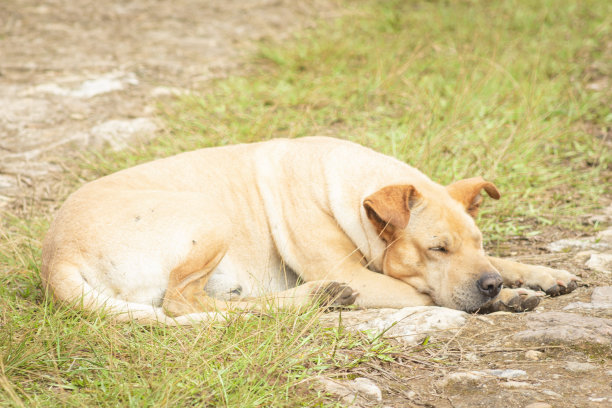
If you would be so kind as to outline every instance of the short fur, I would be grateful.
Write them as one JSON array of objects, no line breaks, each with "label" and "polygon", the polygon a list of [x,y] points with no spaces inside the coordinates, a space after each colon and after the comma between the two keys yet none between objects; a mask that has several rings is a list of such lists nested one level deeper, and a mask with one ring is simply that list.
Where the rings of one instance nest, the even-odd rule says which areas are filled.
[{"label": "short fur", "polygon": [[474,221],[481,201],[481,189],[496,200],[500,195],[493,184],[480,178],[461,180],[444,188],[407,164],[347,141],[320,136],[292,140],[278,139],[266,142],[203,149],[139,165],[88,183],[71,195],[60,209],[43,242],[42,280],[58,299],[92,310],[106,309],[121,320],[161,321],[170,324],[187,324],[213,316],[210,312],[232,308],[257,309],[264,300],[276,302],[280,307],[302,307],[316,298],[326,304],[355,304],[362,308],[437,305],[469,311],[524,310],[537,306],[539,293],[508,287],[521,286],[557,294],[573,290],[577,278],[569,272],[488,257],[483,250],[482,237]]}]

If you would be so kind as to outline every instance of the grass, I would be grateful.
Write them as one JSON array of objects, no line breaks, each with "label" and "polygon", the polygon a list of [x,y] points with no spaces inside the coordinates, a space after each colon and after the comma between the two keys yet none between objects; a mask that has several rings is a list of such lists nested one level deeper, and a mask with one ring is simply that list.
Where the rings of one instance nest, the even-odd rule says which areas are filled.
[{"label": "grass", "polygon": [[[122,152],[88,157],[75,172],[80,179],[92,178],[144,161],[195,148],[273,138],[322,134],[354,140],[409,162],[442,183],[479,174],[495,182],[503,194],[501,202],[488,202],[478,221],[493,245],[513,234],[536,233],[550,225],[567,229],[583,228],[580,218],[596,210],[610,193],[610,130],[612,123],[610,86],[593,86],[610,78],[610,66],[600,62],[609,59],[612,8],[607,1],[366,1],[343,4],[344,16],[297,35],[292,41],[262,44],[247,73],[210,83],[206,88],[159,106],[170,132],[152,143]],[[388,359],[386,342],[321,328],[313,318],[315,311],[300,315],[273,310],[265,318],[243,319],[234,315],[231,321],[187,329],[110,324],[103,315],[86,316],[54,305],[43,297],[38,276],[41,240],[52,214],[4,214],[0,250],[0,406],[169,406],[192,405],[221,406],[290,406],[334,403],[312,393],[298,391],[297,384],[315,373],[348,372],[368,361]]]}]

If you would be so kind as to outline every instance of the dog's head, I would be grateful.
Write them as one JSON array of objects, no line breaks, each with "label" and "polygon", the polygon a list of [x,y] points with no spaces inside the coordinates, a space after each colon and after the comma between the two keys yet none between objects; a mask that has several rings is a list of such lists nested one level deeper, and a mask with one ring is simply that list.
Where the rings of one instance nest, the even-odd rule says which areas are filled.
[{"label": "dog's head", "polygon": [[406,282],[422,292],[430,295],[437,305],[473,312],[499,294],[503,279],[488,260],[483,249],[482,236],[474,221],[482,200],[480,192],[484,189],[493,199],[499,199],[500,193],[493,184],[479,177],[458,181],[445,188],[437,185],[418,191],[413,185],[393,185],[385,187],[366,198],[363,203],[368,218],[379,235],[387,244],[383,260],[383,273]]}]

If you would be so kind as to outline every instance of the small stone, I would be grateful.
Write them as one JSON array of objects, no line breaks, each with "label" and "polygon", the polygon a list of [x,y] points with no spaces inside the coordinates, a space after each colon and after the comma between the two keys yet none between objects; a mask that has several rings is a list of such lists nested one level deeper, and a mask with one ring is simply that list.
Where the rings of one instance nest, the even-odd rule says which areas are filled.
[{"label": "small stone", "polygon": [[518,381],[509,381],[499,384],[503,387],[508,388],[531,388],[532,386],[530,383]]},{"label": "small stone", "polygon": [[536,403],[532,403],[524,407],[527,408],[551,408],[553,407],[549,404],[542,402],[534,402]]},{"label": "small stone", "polygon": [[380,389],[374,382],[367,378],[359,377],[352,381],[349,386],[358,393],[365,398],[371,401],[382,402],[382,393]]},{"label": "small stone", "polygon": [[478,356],[474,353],[466,353],[464,357],[465,359],[466,360],[472,362],[478,362],[479,360]]},{"label": "small stone", "polygon": [[589,363],[572,362],[568,362],[565,367],[565,369],[571,372],[580,373],[591,371],[596,369],[598,367],[594,365]]},{"label": "small stone", "polygon": [[351,381],[344,381],[334,380],[319,375],[311,380],[314,384],[314,388],[335,396],[339,397],[343,404],[356,407],[363,406],[368,406],[374,403],[382,403],[382,393],[379,387],[369,379],[361,377]]},{"label": "small stone", "polygon": [[608,228],[608,229],[601,231],[597,234],[596,239],[598,242],[602,242],[602,241],[610,243],[612,243],[612,228]]},{"label": "small stone", "polygon": [[[446,333],[451,334],[466,323],[468,314],[462,311],[435,306],[421,306],[419,307],[407,307],[399,310],[395,309],[371,309],[351,311],[345,311],[341,312],[343,326],[348,330],[366,332],[373,336],[383,333],[384,337],[388,337],[407,344],[418,344],[429,335],[442,336]],[[320,321],[325,325],[338,327],[339,312],[331,312],[321,316]]]},{"label": "small stone", "polygon": [[593,291],[591,297],[591,301],[594,303],[601,303],[612,304],[612,286],[603,286],[601,287],[596,287]]},{"label": "small stone", "polygon": [[551,390],[542,390],[541,392],[546,395],[557,398],[561,398],[563,397],[559,394]]},{"label": "small stone", "polygon": [[536,350],[529,350],[525,353],[525,357],[530,360],[536,361],[541,359],[543,357],[544,353],[541,352]]},{"label": "small stone", "polygon": [[501,378],[510,379],[524,377],[528,376],[527,375],[527,374],[524,370],[510,369],[500,370],[502,369],[496,369],[492,370],[485,370],[486,373],[493,376]]},{"label": "small stone", "polygon": [[547,249],[552,252],[569,252],[579,250],[596,250],[601,251],[606,250],[612,247],[612,243],[604,242],[597,242],[596,239],[591,237],[592,238],[576,239],[564,239],[553,242],[548,245]]},{"label": "small stone", "polygon": [[544,312],[546,313],[530,314],[527,318],[527,323],[528,329],[515,334],[513,338],[518,341],[526,341],[542,343],[558,342],[570,344],[574,344],[579,341],[606,345],[612,343],[612,319],[600,318],[569,313],[559,312]]},{"label": "small stone", "polygon": [[100,148],[107,144],[115,151],[124,149],[134,142],[142,142],[150,140],[154,137],[158,127],[151,119],[145,118],[138,118],[127,120],[110,120],[102,123],[94,127],[90,130],[89,145],[94,148]]},{"label": "small stone", "polygon": [[606,402],[607,400],[607,398],[603,397],[589,397],[589,401],[596,402]]},{"label": "small stone", "polygon": [[446,376],[437,383],[440,387],[445,387],[449,385],[459,384],[462,385],[477,385],[481,383],[484,378],[486,378],[487,374],[481,371],[471,371],[467,372],[458,372],[452,373]]},{"label": "small stone", "polygon": [[608,253],[595,253],[597,254],[592,254],[588,261],[584,264],[590,269],[602,272],[609,274],[612,273],[612,254]]},{"label": "small stone", "polygon": [[612,370],[608,370],[607,372],[606,370],[606,375],[611,376],[612,376]]}]

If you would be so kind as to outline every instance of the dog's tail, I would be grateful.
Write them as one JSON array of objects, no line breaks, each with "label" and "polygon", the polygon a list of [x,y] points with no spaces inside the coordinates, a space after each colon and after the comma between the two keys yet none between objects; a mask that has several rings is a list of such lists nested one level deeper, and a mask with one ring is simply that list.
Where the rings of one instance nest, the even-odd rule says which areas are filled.
[{"label": "dog's tail", "polygon": [[45,271],[44,265],[42,275],[43,287],[48,294],[52,293],[57,300],[68,303],[77,308],[93,312],[101,311],[110,315],[117,321],[135,321],[146,324],[155,323],[160,323],[173,326],[184,325],[191,325],[205,321],[210,322],[225,319],[226,315],[220,312],[208,312],[196,313],[174,317],[165,314],[162,308],[138,303],[130,302],[108,296],[98,291],[85,280],[76,266],[65,263],[53,266],[52,271]]}]

